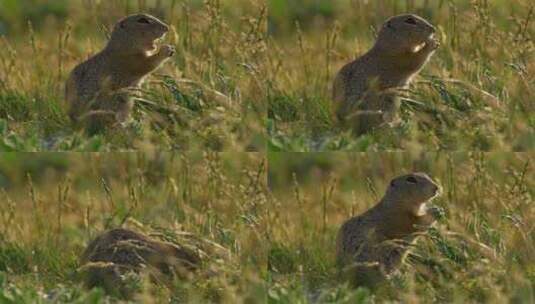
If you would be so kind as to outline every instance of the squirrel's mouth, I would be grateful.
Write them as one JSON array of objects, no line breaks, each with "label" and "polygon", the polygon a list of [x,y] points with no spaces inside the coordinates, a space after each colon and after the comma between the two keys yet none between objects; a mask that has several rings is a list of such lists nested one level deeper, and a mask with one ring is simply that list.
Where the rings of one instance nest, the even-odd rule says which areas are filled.
[{"label": "squirrel's mouth", "polygon": [[165,33],[160,36],[161,37],[156,38],[151,41],[148,42],[146,46],[147,47],[147,51],[152,52],[156,51],[162,43],[165,38],[166,34]]},{"label": "squirrel's mouth", "polygon": [[416,208],[412,211],[415,216],[421,216],[426,214],[427,210],[427,201],[416,206]]},{"label": "squirrel's mouth", "polygon": [[435,39],[435,33],[431,33],[424,41],[414,46],[412,50],[414,52],[412,53],[417,53],[427,46],[427,43],[432,40]]},{"label": "squirrel's mouth", "polygon": [[430,198],[432,199],[437,197],[441,195],[442,195],[442,191],[443,191],[442,187],[440,185],[436,185],[436,190],[434,191],[434,195]]},{"label": "squirrel's mouth", "polygon": [[421,43],[414,46],[412,50],[413,53],[417,53],[421,51],[427,44],[428,43],[424,41],[424,42]]},{"label": "squirrel's mouth", "polygon": [[153,42],[146,44],[145,50],[148,52],[152,52],[156,51],[157,47],[157,45]]},{"label": "squirrel's mouth", "polygon": [[154,39],[154,43],[159,43],[163,42],[163,41],[165,38],[167,34],[167,32],[165,32],[158,37]]}]

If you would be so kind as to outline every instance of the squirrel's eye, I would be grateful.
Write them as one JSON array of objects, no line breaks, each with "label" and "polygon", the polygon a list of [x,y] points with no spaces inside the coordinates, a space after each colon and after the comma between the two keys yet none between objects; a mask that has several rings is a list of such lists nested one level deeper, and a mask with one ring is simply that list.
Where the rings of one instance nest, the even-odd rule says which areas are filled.
[{"label": "squirrel's eye", "polygon": [[405,22],[409,24],[416,24],[416,20],[414,18],[410,17],[406,19]]},{"label": "squirrel's eye", "polygon": [[390,187],[394,187],[395,186],[395,182],[393,179],[390,184]]},{"label": "squirrel's eye", "polygon": [[406,178],[407,182],[412,183],[417,183],[417,180],[412,176],[410,176]]},{"label": "squirrel's eye", "polygon": [[144,17],[141,18],[136,21],[139,23],[150,24],[150,23],[149,19],[148,19]]}]

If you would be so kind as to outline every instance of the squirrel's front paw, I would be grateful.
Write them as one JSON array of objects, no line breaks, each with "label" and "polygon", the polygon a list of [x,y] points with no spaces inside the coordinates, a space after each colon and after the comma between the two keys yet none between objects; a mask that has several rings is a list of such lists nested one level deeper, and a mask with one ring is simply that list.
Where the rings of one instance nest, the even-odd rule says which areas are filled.
[{"label": "squirrel's front paw", "polygon": [[166,57],[173,57],[176,52],[176,50],[174,46],[170,45],[162,45],[160,51],[161,54]]},{"label": "squirrel's front paw", "polygon": [[439,220],[445,218],[445,211],[443,208],[436,206],[431,206],[427,208],[427,211],[435,220]]},{"label": "squirrel's front paw", "polygon": [[429,49],[434,50],[436,50],[440,45],[440,43],[437,38],[433,37],[426,42],[426,45],[427,43]]}]

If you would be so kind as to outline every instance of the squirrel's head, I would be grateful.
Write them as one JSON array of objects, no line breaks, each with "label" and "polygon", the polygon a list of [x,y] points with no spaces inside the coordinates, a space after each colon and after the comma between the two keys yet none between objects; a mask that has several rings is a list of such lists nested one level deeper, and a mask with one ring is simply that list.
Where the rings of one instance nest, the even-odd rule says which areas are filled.
[{"label": "squirrel's head", "polygon": [[136,48],[140,51],[145,52],[150,52],[156,50],[156,40],[161,39],[169,30],[169,26],[153,16],[146,14],[134,14],[126,17],[120,20],[115,26],[112,33],[110,41],[116,41],[128,45],[128,47]]},{"label": "squirrel's head", "polygon": [[426,174],[417,172],[418,173],[412,173],[394,178],[390,183],[385,195],[386,201],[395,204],[402,204],[408,208],[412,212],[416,215],[420,212],[421,205],[430,200],[439,194],[440,190],[439,186]]},{"label": "squirrel's head", "polygon": [[423,18],[413,14],[404,14],[391,17],[384,23],[378,34],[376,44],[380,47],[397,52],[415,52],[430,39],[432,38],[436,31],[436,28]]}]

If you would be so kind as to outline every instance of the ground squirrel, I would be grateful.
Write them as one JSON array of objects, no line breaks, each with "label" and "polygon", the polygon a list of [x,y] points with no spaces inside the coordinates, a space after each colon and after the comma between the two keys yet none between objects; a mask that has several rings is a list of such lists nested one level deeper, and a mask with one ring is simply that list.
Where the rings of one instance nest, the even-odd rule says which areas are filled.
[{"label": "ground squirrel", "polygon": [[351,127],[357,136],[394,121],[399,107],[399,100],[394,89],[406,87],[414,76],[420,71],[439,45],[438,41],[434,38],[435,28],[423,18],[412,14],[405,14],[392,17],[385,22],[379,32],[374,46],[366,53],[354,61],[347,64],[340,70],[335,78],[333,86],[333,98],[336,109],[336,115],[343,125]]},{"label": "ground squirrel", "polygon": [[65,91],[66,99],[70,106],[69,115],[73,121],[80,121],[86,124],[90,132],[100,130],[105,126],[124,121],[128,118],[132,108],[132,102],[126,89],[139,87],[145,76],[156,69],[166,60],[175,54],[174,46],[168,45],[163,45],[158,49],[155,42],[162,38],[168,31],[170,27],[155,17],[145,14],[137,14],[126,17],[118,22],[114,27],[106,47],[100,52],[74,68],[67,81]]},{"label": "ground squirrel", "polygon": [[199,268],[201,261],[199,256],[193,251],[169,242],[160,241],[131,230],[119,228],[107,231],[96,238],[89,244],[80,259],[81,265],[79,272],[83,275],[85,282],[88,287],[100,286],[109,292],[125,295],[129,293],[124,279],[130,274],[137,274],[144,270],[148,271],[153,277],[166,278],[184,277],[190,272]]},{"label": "ground squirrel", "polygon": [[423,173],[414,173],[400,176],[392,180],[383,198],[373,207],[361,215],[351,218],[342,225],[337,235],[337,257],[339,265],[343,268],[343,273],[349,276],[350,280],[357,285],[374,286],[396,271],[418,236],[432,225],[440,213],[440,208],[427,206],[427,202],[439,194],[439,186],[427,175]]}]

